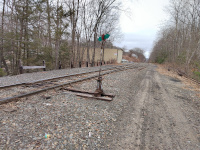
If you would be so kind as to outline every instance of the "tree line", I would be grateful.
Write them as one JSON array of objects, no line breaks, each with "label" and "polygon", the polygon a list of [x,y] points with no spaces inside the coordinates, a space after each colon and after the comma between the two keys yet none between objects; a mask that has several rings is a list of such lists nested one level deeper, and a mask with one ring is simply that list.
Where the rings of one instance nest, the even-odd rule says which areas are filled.
[{"label": "tree line", "polygon": [[[64,68],[70,65],[77,66],[79,62],[83,60],[83,52],[87,53],[87,61],[94,64],[96,48],[100,46],[100,42],[96,39],[103,34],[108,33],[112,35],[108,45],[112,45],[112,40],[119,37],[120,33],[118,21],[121,9],[121,2],[118,0],[0,0],[0,18],[1,16],[0,23],[1,26],[0,31],[0,68],[5,68],[7,74],[19,74],[19,60],[21,59],[25,65],[40,65],[42,60],[46,61],[47,68],[52,69],[58,69],[59,60],[61,61]],[[91,48],[93,54],[89,54]]]},{"label": "tree line", "polygon": [[170,0],[170,4],[167,8],[168,13],[169,11],[170,18],[160,32],[157,40],[154,45],[153,50],[150,56],[149,61],[159,63],[169,63],[175,67],[181,69],[187,74],[195,77],[200,79],[200,0]]},{"label": "tree line", "polygon": [[125,49],[127,48],[123,48],[123,58],[131,62],[142,62],[142,63],[146,62],[146,57],[144,56],[144,52],[145,52],[142,48],[136,47],[131,49],[130,48],[127,52]]}]

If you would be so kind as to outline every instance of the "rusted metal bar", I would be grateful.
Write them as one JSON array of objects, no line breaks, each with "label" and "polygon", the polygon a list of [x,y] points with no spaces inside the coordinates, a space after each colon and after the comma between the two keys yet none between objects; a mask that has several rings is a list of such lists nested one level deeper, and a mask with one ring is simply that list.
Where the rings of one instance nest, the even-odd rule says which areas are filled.
[{"label": "rusted metal bar", "polygon": [[61,88],[61,90],[65,90],[73,92],[76,92],[89,94],[93,94],[95,92],[85,91],[80,90],[69,88]]},{"label": "rusted metal bar", "polygon": [[[85,91],[76,89],[68,88],[61,88],[61,90],[65,90],[73,92],[81,93],[90,94],[94,95],[96,93],[89,91]],[[104,94],[101,96],[106,96],[114,98],[115,96],[112,94]]]},{"label": "rusted metal bar", "polygon": [[75,95],[82,97],[88,98],[92,98],[100,100],[108,101],[112,101],[114,99],[111,97],[96,97],[92,95],[88,94],[78,93]]}]

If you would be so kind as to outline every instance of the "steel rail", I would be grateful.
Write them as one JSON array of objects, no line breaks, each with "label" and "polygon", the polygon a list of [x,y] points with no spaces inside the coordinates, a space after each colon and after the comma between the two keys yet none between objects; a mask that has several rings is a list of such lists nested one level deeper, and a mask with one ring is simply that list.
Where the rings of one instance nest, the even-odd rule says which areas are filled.
[{"label": "steel rail", "polygon": [[[0,89],[3,89],[13,87],[25,85],[33,84],[42,82],[51,81],[55,80],[69,77],[82,75],[92,73],[99,72],[98,68],[97,70],[93,71],[79,73],[64,75],[66,76],[60,76],[52,78],[45,79],[39,80],[32,82],[21,83],[15,84],[4,86],[0,86]],[[111,67],[103,69],[102,71],[105,71],[115,69],[121,67],[131,66],[129,64],[127,65],[122,65],[115,67]]]},{"label": "steel rail", "polygon": [[[18,101],[19,98],[21,98],[37,94],[43,92],[54,89],[58,88],[60,89],[67,85],[69,85],[75,83],[80,82],[91,79],[98,77],[99,76],[98,74],[93,76],[82,78],[83,79],[78,79],[73,81],[69,81],[69,82],[63,84],[57,85],[50,87],[49,87],[39,90],[27,93],[19,95],[18,95],[11,97],[0,99],[0,105],[6,103],[13,101]],[[136,67],[134,66],[131,66],[127,67],[123,69],[118,69],[106,72],[101,74],[102,76],[105,75],[112,73],[126,70],[130,69],[134,69]],[[144,69],[143,67],[142,69]],[[141,71],[141,68],[140,69]]]}]

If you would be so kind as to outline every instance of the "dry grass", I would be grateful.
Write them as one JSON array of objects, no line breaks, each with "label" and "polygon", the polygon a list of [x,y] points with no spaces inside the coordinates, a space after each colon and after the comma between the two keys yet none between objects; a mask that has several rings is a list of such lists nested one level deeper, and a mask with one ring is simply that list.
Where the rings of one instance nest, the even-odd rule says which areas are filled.
[{"label": "dry grass", "polygon": [[[200,85],[196,83],[190,79],[187,78],[182,76],[182,77],[177,74],[177,73],[172,71],[168,71],[168,67],[166,65],[162,65],[158,64],[160,65],[157,64],[158,67],[157,70],[159,73],[165,75],[178,79],[184,83],[186,85],[182,88],[198,92],[200,92]],[[199,93],[195,94],[199,97],[200,97],[200,94]]]}]

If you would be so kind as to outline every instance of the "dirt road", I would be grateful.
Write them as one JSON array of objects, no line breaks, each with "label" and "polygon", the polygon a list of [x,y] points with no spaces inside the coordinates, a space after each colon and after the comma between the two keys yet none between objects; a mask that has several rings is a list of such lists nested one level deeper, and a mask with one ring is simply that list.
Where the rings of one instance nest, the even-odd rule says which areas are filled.
[{"label": "dirt road", "polygon": [[[122,112],[115,123],[116,127],[114,133],[112,143],[112,149],[146,149],[159,150],[164,149],[168,150],[172,149],[189,150],[196,150],[200,149],[200,110],[199,99],[196,97],[194,98],[191,92],[183,89],[184,85],[179,80],[159,74],[156,70],[156,66],[150,65],[146,71],[144,76],[138,86],[138,90],[131,88],[138,84],[136,82],[134,79],[131,84],[129,93],[132,93],[129,98],[131,99]],[[134,90],[137,92],[132,92]]]}]

